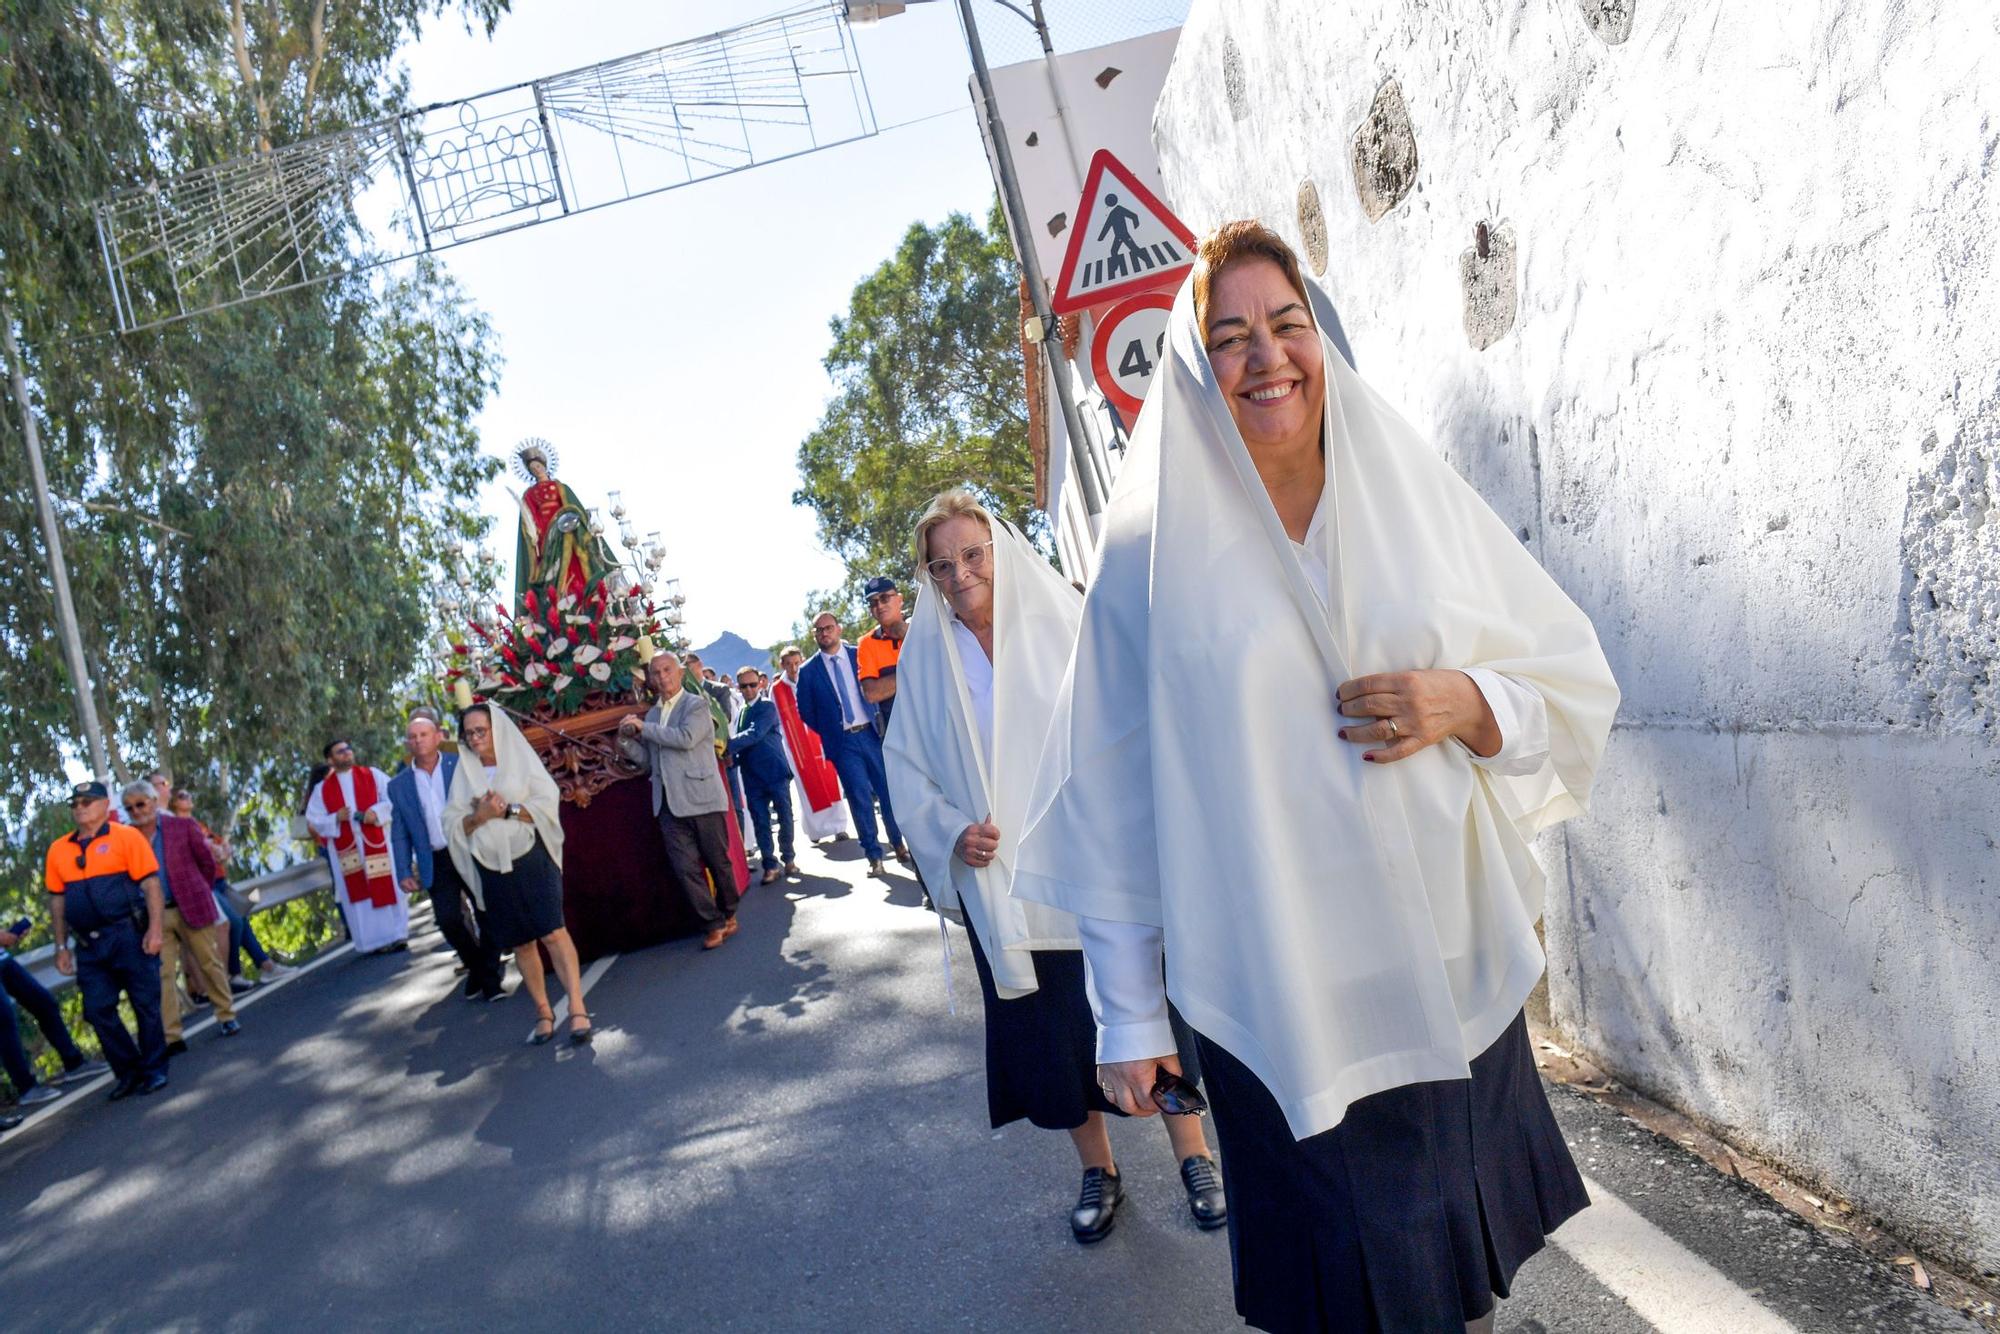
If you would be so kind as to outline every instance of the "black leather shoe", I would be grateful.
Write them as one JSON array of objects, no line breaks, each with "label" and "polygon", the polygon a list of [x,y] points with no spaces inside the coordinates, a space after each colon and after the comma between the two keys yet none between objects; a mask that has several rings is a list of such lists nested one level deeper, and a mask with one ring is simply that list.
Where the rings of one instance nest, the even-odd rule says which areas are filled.
[{"label": "black leather shoe", "polygon": [[1072,1232],[1078,1242],[1089,1245],[1103,1239],[1113,1228],[1117,1208],[1123,1197],[1121,1181],[1118,1175],[1097,1167],[1085,1169],[1078,1202],[1070,1217]]},{"label": "black leather shoe", "polygon": [[482,998],[485,988],[482,978],[468,974],[462,992],[462,999],[469,1001],[475,1001]]},{"label": "black leather shoe", "polygon": [[165,1044],[165,1052],[170,1056],[186,1054],[189,1050],[188,1045],[184,1039],[172,1039]]},{"label": "black leather shoe", "polygon": [[239,1036],[243,1030],[239,1021],[233,1019],[221,1022],[218,1031],[223,1038]]},{"label": "black leather shoe", "polygon": [[1206,1154],[1191,1156],[1180,1163],[1180,1173],[1187,1195],[1190,1212],[1197,1226],[1204,1230],[1213,1230],[1226,1225],[1228,1213],[1225,1195],[1219,1171],[1213,1159]]},{"label": "black leather shoe", "polygon": [[157,1072],[146,1077],[137,1085],[136,1092],[141,1096],[147,1096],[165,1089],[169,1083],[168,1075],[163,1072]]},{"label": "black leather shoe", "polygon": [[130,1096],[138,1091],[142,1082],[141,1077],[133,1074],[119,1079],[107,1097],[107,1101],[118,1101]]}]

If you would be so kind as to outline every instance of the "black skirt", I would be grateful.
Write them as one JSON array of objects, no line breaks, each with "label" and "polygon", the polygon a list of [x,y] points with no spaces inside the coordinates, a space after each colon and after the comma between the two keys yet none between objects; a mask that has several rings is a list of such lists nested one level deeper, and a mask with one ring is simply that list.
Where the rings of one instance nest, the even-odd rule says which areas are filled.
[{"label": "black skirt", "polygon": [[479,872],[487,928],[499,950],[512,950],[564,928],[562,876],[560,870],[548,853],[538,832],[530,853],[516,859],[512,871],[501,873],[481,865]]},{"label": "black skirt", "polygon": [[1276,1101],[1256,1076],[1220,1045],[1197,1033],[1224,1170],[1237,1310],[1251,1326],[1268,1331],[1436,1331],[1453,1334],[1492,1309],[1492,1295],[1506,1296],[1518,1267],[1541,1248],[1547,1234],[1590,1203],[1536,1073],[1524,1016],[1471,1063],[1471,1079],[1412,1084],[1371,1095],[1351,1105],[1340,1126],[1296,1142]]},{"label": "black skirt", "polygon": [[994,1129],[1023,1118],[1044,1129],[1071,1130],[1085,1125],[1089,1112],[1114,1112],[1096,1084],[1095,1024],[1086,992],[1080,951],[1032,951],[1038,990],[1024,997],[1003,1000],[997,995],[992,969],[967,916],[965,922],[984,1003],[986,1038],[986,1071],[990,1123]]}]

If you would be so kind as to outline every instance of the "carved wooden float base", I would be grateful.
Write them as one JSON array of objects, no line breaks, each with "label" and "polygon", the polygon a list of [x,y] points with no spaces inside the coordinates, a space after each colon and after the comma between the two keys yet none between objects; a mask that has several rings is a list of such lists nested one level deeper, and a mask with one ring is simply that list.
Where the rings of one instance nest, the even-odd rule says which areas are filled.
[{"label": "carved wooden float base", "polygon": [[648,770],[625,755],[617,742],[618,726],[626,716],[643,716],[648,706],[631,702],[591,699],[584,711],[559,718],[552,716],[521,724],[521,730],[558,784],[563,800],[582,808],[612,784],[629,778],[645,776]]}]

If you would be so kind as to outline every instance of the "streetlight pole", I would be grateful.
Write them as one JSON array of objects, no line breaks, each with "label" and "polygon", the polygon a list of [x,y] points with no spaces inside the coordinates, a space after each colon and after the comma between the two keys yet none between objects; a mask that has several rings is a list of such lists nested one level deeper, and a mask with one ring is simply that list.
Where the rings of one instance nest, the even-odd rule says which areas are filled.
[{"label": "streetlight pole", "polygon": [[50,497],[35,416],[25,379],[23,358],[13,328],[11,309],[0,299],[0,348],[4,348],[12,391],[17,404],[45,546],[45,553],[54,589],[60,633],[75,694],[78,717],[89,751],[93,778],[108,779],[110,767],[93,696],[71,593],[59,528]]},{"label": "streetlight pole", "polygon": [[[966,36],[983,115],[992,142],[1003,205],[1012,230],[1036,316],[1045,370],[1055,386],[1070,447],[1071,471],[1082,490],[1086,513],[1094,530],[1105,501],[1068,374],[1068,361],[1035,249],[1031,224],[1021,195],[1008,136],[998,110],[985,53],[970,0],[955,0]],[[842,0],[851,22],[870,22],[902,12],[904,5],[893,0]],[[998,0],[1035,26],[1046,56],[1051,51],[1044,23],[1028,15],[1005,0]]]}]

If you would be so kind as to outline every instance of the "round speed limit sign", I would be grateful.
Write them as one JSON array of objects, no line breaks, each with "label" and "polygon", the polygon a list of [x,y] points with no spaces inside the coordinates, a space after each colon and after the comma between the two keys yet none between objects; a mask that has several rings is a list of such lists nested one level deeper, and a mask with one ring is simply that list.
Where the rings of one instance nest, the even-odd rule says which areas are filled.
[{"label": "round speed limit sign", "polygon": [[1175,293],[1165,290],[1139,294],[1117,304],[1097,322],[1090,354],[1095,381],[1121,415],[1128,429],[1139,413],[1146,394],[1164,358],[1167,328]]}]

